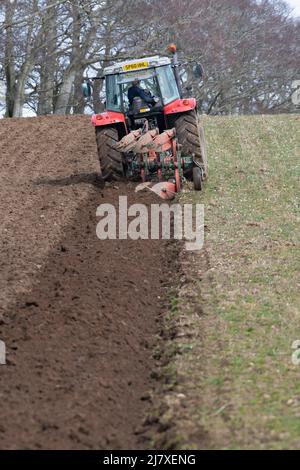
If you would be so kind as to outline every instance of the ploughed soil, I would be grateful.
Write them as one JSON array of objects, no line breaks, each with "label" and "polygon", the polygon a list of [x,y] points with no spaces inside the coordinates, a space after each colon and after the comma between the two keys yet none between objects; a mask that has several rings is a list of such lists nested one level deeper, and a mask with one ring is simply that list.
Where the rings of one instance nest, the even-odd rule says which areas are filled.
[{"label": "ploughed soil", "polygon": [[128,204],[159,202],[154,194],[134,193],[134,185],[123,183],[102,188],[97,176],[98,168],[94,132],[88,117],[52,117],[0,120],[0,208],[1,226],[0,273],[0,340],[5,342],[7,350],[6,365],[0,365],[0,449],[126,449],[144,448],[150,445],[147,436],[149,432],[143,422],[150,405],[149,395],[155,386],[155,370],[157,366],[153,354],[161,333],[163,315],[168,309],[168,284],[173,275],[175,251],[172,243],[147,240],[99,240],[96,235],[96,208],[103,203],[111,203],[118,207],[118,195],[128,195]]}]

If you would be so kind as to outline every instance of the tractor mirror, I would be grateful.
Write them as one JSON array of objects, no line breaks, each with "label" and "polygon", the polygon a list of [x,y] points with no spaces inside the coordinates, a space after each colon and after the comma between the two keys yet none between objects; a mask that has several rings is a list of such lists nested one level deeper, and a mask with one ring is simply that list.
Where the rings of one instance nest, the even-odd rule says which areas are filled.
[{"label": "tractor mirror", "polygon": [[195,78],[202,79],[204,76],[204,70],[201,64],[200,63],[196,63],[193,67],[193,74]]},{"label": "tractor mirror", "polygon": [[87,98],[91,97],[92,93],[92,88],[90,84],[91,83],[85,82],[81,85],[82,92],[85,98]]}]

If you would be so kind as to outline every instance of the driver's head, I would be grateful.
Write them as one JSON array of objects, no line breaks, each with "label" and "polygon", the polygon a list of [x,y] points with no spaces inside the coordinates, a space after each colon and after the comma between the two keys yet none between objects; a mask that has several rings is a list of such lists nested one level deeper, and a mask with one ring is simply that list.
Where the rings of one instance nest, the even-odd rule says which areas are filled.
[{"label": "driver's head", "polygon": [[132,82],[133,86],[139,86],[140,84],[140,80],[138,79],[136,79]]}]

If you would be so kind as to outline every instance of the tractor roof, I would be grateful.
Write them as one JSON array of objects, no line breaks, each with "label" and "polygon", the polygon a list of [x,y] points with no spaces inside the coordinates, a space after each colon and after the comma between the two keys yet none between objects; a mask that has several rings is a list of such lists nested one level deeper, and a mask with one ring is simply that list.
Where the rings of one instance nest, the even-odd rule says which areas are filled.
[{"label": "tractor roof", "polygon": [[110,75],[115,74],[132,72],[144,69],[147,69],[159,66],[172,64],[170,58],[166,57],[153,56],[151,57],[147,57],[139,59],[134,59],[116,63],[115,64],[104,69],[104,75]]}]

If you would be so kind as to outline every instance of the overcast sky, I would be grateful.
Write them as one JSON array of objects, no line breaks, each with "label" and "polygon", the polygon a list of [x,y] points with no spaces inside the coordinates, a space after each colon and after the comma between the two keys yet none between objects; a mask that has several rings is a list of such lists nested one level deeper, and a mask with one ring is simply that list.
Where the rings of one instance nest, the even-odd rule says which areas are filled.
[{"label": "overcast sky", "polygon": [[286,0],[288,4],[290,4],[291,7],[294,8],[294,14],[298,16],[300,16],[300,0]]}]

